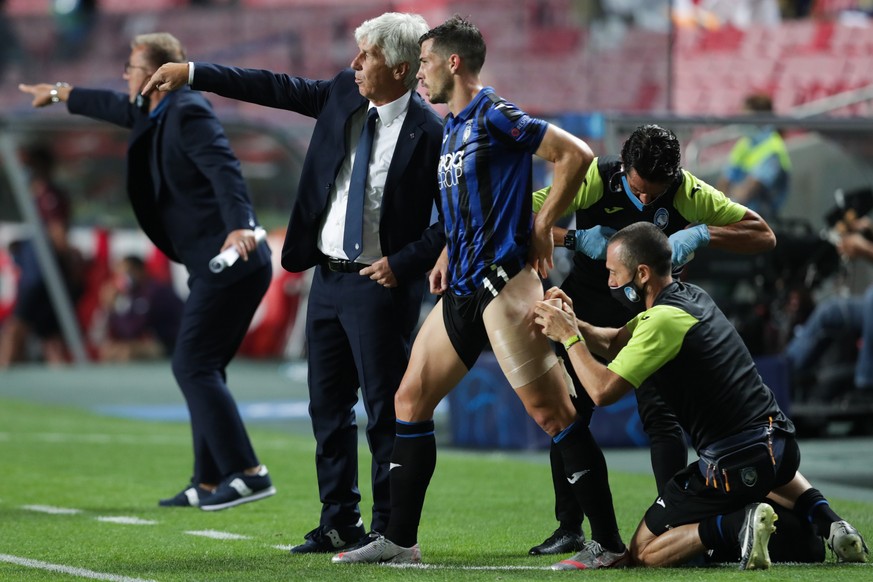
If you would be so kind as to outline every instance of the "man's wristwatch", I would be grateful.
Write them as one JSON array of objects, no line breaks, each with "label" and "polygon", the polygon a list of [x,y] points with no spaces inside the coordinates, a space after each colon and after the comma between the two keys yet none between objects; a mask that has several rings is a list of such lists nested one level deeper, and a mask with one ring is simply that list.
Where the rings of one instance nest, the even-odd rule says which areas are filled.
[{"label": "man's wristwatch", "polygon": [[576,251],[576,230],[568,230],[567,234],[564,237],[563,246],[568,249]]},{"label": "man's wristwatch", "polygon": [[69,87],[69,83],[59,82],[56,83],[54,88],[51,89],[49,93],[51,102],[53,104],[60,102],[61,100],[58,93],[58,89],[64,87]]}]

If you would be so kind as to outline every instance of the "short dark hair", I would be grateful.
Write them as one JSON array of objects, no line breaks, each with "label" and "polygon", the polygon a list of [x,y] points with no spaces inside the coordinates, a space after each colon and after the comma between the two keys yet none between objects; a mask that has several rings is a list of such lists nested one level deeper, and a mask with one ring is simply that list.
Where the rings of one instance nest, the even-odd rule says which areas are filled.
[{"label": "short dark hair", "polygon": [[143,258],[137,255],[126,255],[122,258],[122,262],[138,272],[146,272],[146,266],[145,262]]},{"label": "short dark hair", "polygon": [[667,236],[657,226],[649,222],[636,222],[618,231],[610,238],[609,245],[620,243],[622,244],[619,260],[627,268],[633,270],[639,265],[644,264],[650,267],[657,276],[665,276],[671,272],[672,264],[672,249]]},{"label": "short dark hair", "polygon": [[419,45],[428,40],[433,40],[432,50],[441,55],[447,57],[452,54],[457,54],[462,58],[467,68],[474,74],[478,74],[484,64],[486,53],[486,47],[483,36],[477,27],[456,13],[442,24],[430,30],[419,38]]},{"label": "short dark hair", "polygon": [[44,142],[30,144],[23,149],[22,156],[24,164],[35,174],[46,177],[51,175],[56,163],[56,158],[54,153],[50,147]]},{"label": "short dark hair", "polygon": [[768,95],[764,93],[754,93],[747,96],[744,101],[744,108],[750,112],[759,113],[773,113],[773,107],[772,98]]},{"label": "short dark hair", "polygon": [[637,128],[625,142],[622,148],[621,157],[626,170],[633,169],[645,180],[660,183],[673,181],[681,177],[681,148],[677,137],[672,131],[654,124],[648,124]]}]

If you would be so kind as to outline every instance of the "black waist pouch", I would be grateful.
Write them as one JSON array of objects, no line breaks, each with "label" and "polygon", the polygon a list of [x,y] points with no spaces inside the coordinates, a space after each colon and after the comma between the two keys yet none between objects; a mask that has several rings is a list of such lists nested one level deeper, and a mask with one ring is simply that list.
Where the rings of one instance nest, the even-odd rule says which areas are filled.
[{"label": "black waist pouch", "polygon": [[761,426],[718,441],[699,451],[699,468],[705,479],[706,485],[726,494],[735,493],[766,494],[771,489],[775,475],[775,461],[772,445],[772,428],[768,426]]}]

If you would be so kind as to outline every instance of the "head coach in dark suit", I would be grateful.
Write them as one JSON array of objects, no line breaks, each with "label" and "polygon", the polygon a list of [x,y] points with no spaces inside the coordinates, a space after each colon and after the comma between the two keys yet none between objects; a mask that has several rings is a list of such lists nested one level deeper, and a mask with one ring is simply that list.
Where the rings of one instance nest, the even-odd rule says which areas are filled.
[{"label": "head coach in dark suit", "polygon": [[[188,89],[172,94],[157,94],[145,100],[139,94],[155,69],[166,61],[185,62],[185,53],[178,40],[165,32],[136,36],[124,73],[130,94],[106,90],[75,88],[63,83],[19,86],[21,90],[33,95],[36,108],[65,100],[69,111],[131,129],[127,155],[127,190],[134,211],[143,230],[161,251],[187,268],[189,291],[172,360],[172,370],[187,402],[193,428],[194,468],[191,484],[174,497],[160,501],[160,505],[197,506],[210,511],[266,497],[275,492],[266,469],[257,458],[226,381],[225,369],[236,352],[271,279],[272,268],[269,249],[256,241],[254,232],[257,222],[237,160],[209,103],[201,94]],[[209,260],[219,252],[234,246],[244,260],[216,275],[208,269]]]},{"label": "head coach in dark suit", "polygon": [[[350,67],[329,80],[313,80],[260,70],[234,68],[202,63],[161,66],[145,89],[173,90],[183,85],[262,105],[290,110],[316,119],[283,249],[282,267],[294,272],[316,267],[309,297],[306,328],[311,419],[316,440],[316,465],[322,510],[319,526],[305,536],[306,542],[293,548],[292,553],[336,552],[356,543],[366,534],[359,507],[357,433],[354,409],[360,387],[368,417],[367,432],[372,458],[373,511],[370,531],[383,532],[389,517],[388,471],[395,430],[394,396],[408,362],[411,335],[418,320],[428,272],[445,244],[441,224],[429,225],[438,191],[437,170],[442,131],[440,120],[415,90],[419,53],[418,38],[428,30],[425,20],[417,15],[387,13],[363,23],[354,33],[359,49]],[[355,207],[356,183],[366,174],[366,182],[358,187],[363,195]],[[361,153],[368,134],[373,137],[370,153]],[[359,156],[369,164],[359,167]]]}]

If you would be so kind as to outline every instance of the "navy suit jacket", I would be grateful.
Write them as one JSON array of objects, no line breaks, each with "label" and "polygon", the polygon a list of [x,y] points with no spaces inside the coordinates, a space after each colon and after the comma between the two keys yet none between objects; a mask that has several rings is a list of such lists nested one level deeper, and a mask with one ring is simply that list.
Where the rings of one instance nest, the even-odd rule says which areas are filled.
[{"label": "navy suit jacket", "polygon": [[[231,149],[223,129],[207,100],[200,94],[187,88],[163,97],[170,100],[160,122],[151,119],[147,110],[130,103],[128,95],[116,91],[76,88],[71,91],[67,103],[68,111],[131,129],[127,155],[127,190],[133,209],[141,227],[154,244],[171,259],[185,265],[191,275],[205,278],[211,283],[223,286],[237,281],[270,261],[268,246],[261,243],[246,263],[241,260],[218,275],[209,270],[208,263],[220,250],[229,232],[236,229],[253,228],[257,223],[237,159]],[[152,172],[151,163],[157,149],[157,173]],[[157,131],[157,140],[153,142],[153,133]]]},{"label": "navy suit jacket", "polygon": [[[263,70],[235,68],[203,63],[195,63],[193,88],[270,107],[290,110],[317,119],[302,170],[297,196],[290,219],[282,253],[282,267],[293,272],[303,271],[323,261],[324,257],[317,248],[320,223],[327,210],[330,191],[347,153],[346,128],[354,114],[367,104],[354,81],[354,71],[346,69],[330,80],[312,80]],[[381,248],[400,284],[415,280],[432,267],[446,242],[441,221],[429,226],[433,207],[439,196],[437,175],[442,135],[442,121],[417,92],[413,92],[388,173],[382,201],[379,233]]]}]

